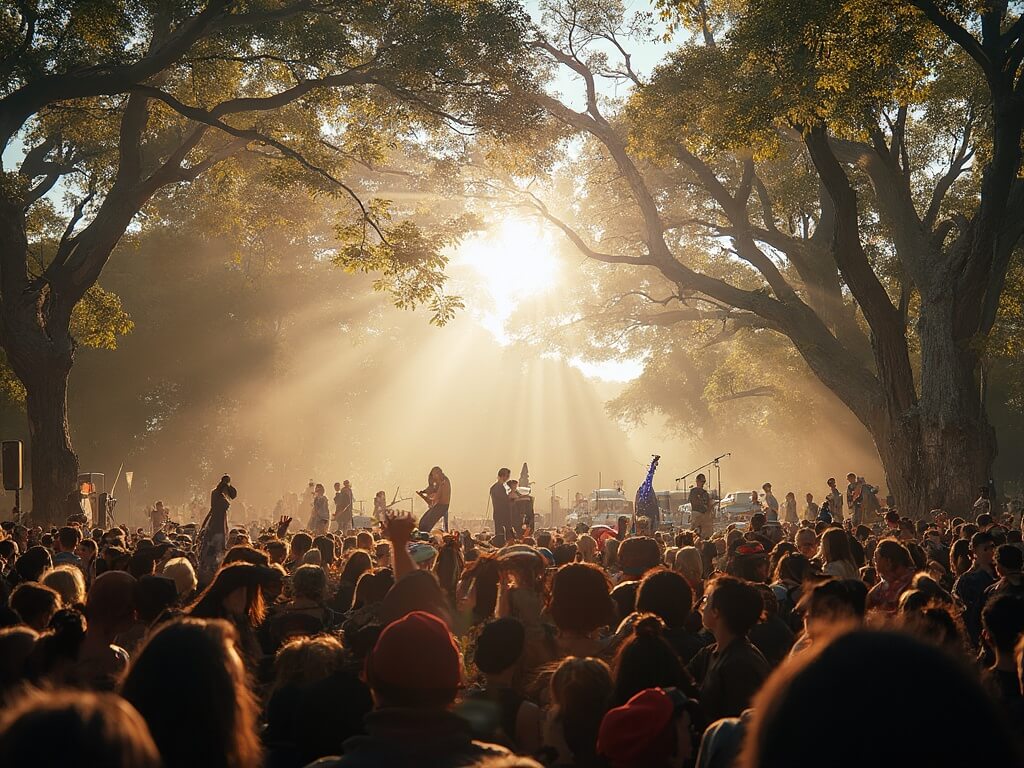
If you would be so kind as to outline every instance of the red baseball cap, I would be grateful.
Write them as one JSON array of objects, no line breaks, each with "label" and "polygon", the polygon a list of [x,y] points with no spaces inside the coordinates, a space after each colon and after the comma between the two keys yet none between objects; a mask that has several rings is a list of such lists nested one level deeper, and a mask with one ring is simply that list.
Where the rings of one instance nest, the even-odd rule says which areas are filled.
[{"label": "red baseball cap", "polygon": [[597,743],[598,754],[607,758],[614,768],[641,768],[671,757],[675,748],[675,733],[672,726],[676,707],[672,698],[662,688],[650,688],[637,693],[623,705],[608,711],[601,722]]},{"label": "red baseball cap", "polygon": [[458,648],[446,624],[439,618],[423,611],[413,611],[388,625],[381,633],[373,650],[366,660],[369,681],[380,683],[399,688],[423,690],[455,690],[461,682],[461,661]]}]

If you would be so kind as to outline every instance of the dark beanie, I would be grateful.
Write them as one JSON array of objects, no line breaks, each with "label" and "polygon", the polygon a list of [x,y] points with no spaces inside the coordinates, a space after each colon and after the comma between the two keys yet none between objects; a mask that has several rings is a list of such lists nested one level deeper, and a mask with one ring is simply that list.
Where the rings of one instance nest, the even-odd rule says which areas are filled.
[{"label": "dark beanie", "polygon": [[498,674],[512,667],[520,658],[523,652],[525,641],[525,630],[523,624],[516,618],[502,618],[490,622],[484,626],[478,638],[474,659],[477,669],[486,674]]}]

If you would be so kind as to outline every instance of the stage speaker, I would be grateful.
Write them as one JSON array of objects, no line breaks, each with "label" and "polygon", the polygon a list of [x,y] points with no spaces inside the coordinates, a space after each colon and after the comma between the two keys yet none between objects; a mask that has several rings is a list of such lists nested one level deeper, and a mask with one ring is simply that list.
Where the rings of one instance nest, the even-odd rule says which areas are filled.
[{"label": "stage speaker", "polygon": [[[105,492],[105,477],[103,473],[83,473],[78,475],[78,484],[79,488],[83,493],[90,494],[95,494]],[[87,488],[82,487],[84,484],[88,484]]]},{"label": "stage speaker", "polygon": [[4,490],[13,491],[19,491],[23,489],[23,443],[18,440],[11,440],[0,443],[0,470],[2,474]]}]

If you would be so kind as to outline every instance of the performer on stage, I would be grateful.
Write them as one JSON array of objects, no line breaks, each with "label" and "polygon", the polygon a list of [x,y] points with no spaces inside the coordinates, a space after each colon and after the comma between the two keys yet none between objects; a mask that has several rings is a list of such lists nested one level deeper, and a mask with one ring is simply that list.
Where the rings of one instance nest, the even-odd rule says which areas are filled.
[{"label": "performer on stage", "polygon": [[231,484],[231,478],[225,474],[219,483],[211,493],[210,509],[201,527],[200,568],[199,578],[201,583],[210,583],[225,553],[228,528],[228,511],[231,501],[237,497],[237,491]]},{"label": "performer on stage", "polygon": [[328,502],[323,484],[316,483],[314,489],[314,493],[311,506],[311,514],[308,529],[315,535],[321,535],[326,533],[329,526],[330,514]]},{"label": "performer on stage", "polygon": [[517,502],[525,496],[518,489],[519,481],[512,479],[508,481],[509,490],[508,494],[509,510],[509,526],[511,530],[508,538],[518,540],[522,534],[523,526],[524,523],[522,506]]},{"label": "performer on stage", "polygon": [[443,530],[448,531],[448,515],[451,497],[451,486],[450,481],[445,475],[440,467],[436,466],[430,470],[428,477],[428,487],[416,493],[430,506],[419,521],[418,529],[423,532],[428,532],[436,525],[438,521],[443,519]]},{"label": "performer on stage", "polygon": [[152,534],[154,535],[161,530],[169,518],[168,510],[164,506],[162,501],[157,501],[153,509],[149,513],[151,521]]},{"label": "performer on stage", "polygon": [[385,491],[381,490],[375,494],[373,502],[373,516],[376,521],[383,523],[388,510],[387,498]]},{"label": "performer on stage", "polygon": [[336,526],[338,532],[345,532],[353,529],[353,492],[349,480],[345,480],[343,485],[338,483],[333,484],[336,492],[334,497]]},{"label": "performer on stage", "polygon": [[697,475],[695,480],[696,484],[689,492],[689,501],[691,508],[691,526],[702,539],[709,540],[713,530],[713,522],[710,495],[705,488],[706,476],[702,473]]},{"label": "performer on stage", "polygon": [[507,541],[512,535],[511,510],[511,504],[506,487],[510,477],[510,469],[504,467],[498,470],[497,481],[490,487],[490,496],[492,504],[495,536],[502,535]]}]

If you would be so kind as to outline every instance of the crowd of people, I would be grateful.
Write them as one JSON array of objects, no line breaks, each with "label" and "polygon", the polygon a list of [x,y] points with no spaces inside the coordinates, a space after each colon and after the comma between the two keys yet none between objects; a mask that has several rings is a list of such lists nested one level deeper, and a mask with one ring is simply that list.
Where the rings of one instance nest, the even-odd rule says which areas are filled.
[{"label": "crowd of people", "polygon": [[[213,491],[205,525],[164,523],[154,531],[93,528],[76,521],[48,529],[4,522],[0,542],[0,766],[86,764],[130,768],[214,766],[275,768],[378,766],[530,768],[541,766],[756,768],[775,766],[1024,766],[1024,549],[1019,522],[992,509],[938,510],[918,521],[883,506],[876,515],[816,515],[794,520],[769,502],[746,523],[677,529],[626,516],[611,525],[539,528],[509,513],[508,470],[501,471],[491,493],[498,525],[491,531],[430,531],[447,517],[451,489],[439,475],[425,493],[435,509],[425,522],[383,508],[379,525],[355,530],[343,514],[337,532],[323,524],[326,493],[314,485],[310,520],[301,531],[287,515],[259,531],[228,526],[228,510],[237,492],[226,475]],[[338,486],[334,514],[352,507]],[[703,493],[696,494],[700,515],[714,516]]]}]

